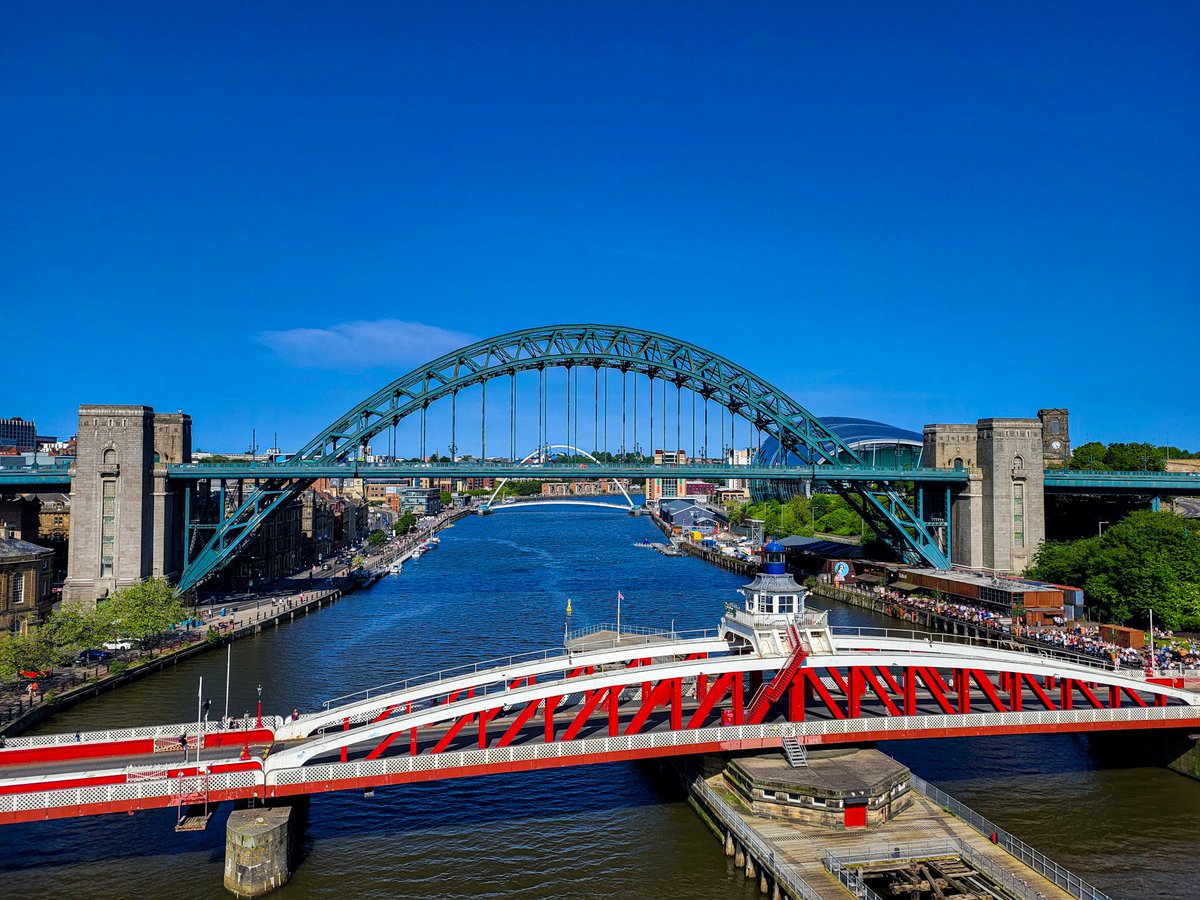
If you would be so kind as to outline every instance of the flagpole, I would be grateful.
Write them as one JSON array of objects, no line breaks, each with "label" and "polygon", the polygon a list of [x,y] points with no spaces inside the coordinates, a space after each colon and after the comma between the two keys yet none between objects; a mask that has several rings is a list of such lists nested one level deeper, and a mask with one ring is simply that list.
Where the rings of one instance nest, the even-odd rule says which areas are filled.
[{"label": "flagpole", "polygon": [[620,635],[621,607],[621,603],[622,595],[620,591],[618,591],[617,606],[617,611],[616,628],[618,640]]}]

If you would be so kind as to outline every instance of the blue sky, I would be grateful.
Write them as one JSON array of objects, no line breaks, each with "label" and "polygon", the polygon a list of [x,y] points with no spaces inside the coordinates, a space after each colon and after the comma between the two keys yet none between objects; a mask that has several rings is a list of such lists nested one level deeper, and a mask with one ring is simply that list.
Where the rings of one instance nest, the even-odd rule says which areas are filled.
[{"label": "blue sky", "polygon": [[598,321],[650,328],[704,345],[756,371],[818,414],[862,415],[909,426],[1070,407],[1074,441],[1149,439],[1200,448],[1195,340],[1200,319],[1200,7],[1193,3],[869,4],[604,4],[8,4],[0,35],[0,332],[5,336],[0,414],[34,417],[42,432],[72,434],[79,402],[129,402],[192,413],[199,448],[244,449],[252,427],[294,447],[389,379],[469,339],[552,322]]}]

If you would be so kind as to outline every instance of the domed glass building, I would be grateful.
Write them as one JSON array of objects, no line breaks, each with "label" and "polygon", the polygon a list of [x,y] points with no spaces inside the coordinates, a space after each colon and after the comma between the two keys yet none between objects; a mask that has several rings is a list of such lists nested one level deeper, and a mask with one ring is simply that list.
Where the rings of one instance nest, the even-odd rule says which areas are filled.
[{"label": "domed glass building", "polygon": [[[915,468],[920,466],[923,444],[923,434],[881,422],[859,418],[830,416],[818,420],[830,431],[836,435],[870,465],[891,468]],[[784,453],[774,437],[766,437],[755,459],[755,465],[808,466],[814,464],[806,446]],[[786,500],[807,490],[804,481],[770,481],[752,480],[749,485],[754,501],[770,499]]]}]

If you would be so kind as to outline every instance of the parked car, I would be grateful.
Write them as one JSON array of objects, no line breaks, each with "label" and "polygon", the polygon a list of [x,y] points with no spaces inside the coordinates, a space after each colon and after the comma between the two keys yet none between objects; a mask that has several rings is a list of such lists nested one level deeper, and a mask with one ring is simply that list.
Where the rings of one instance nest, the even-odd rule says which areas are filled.
[{"label": "parked car", "polygon": [[105,650],[114,651],[126,651],[136,649],[137,643],[131,639],[123,638],[121,639],[107,642],[102,645]]},{"label": "parked car", "polygon": [[99,649],[89,649],[78,654],[76,661],[76,665],[86,665],[97,662],[106,662],[112,658],[112,653]]}]

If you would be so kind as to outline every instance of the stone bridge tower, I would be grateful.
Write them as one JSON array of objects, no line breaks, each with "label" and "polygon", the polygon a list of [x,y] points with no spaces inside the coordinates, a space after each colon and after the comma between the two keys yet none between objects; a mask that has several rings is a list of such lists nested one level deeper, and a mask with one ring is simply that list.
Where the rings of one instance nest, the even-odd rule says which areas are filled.
[{"label": "stone bridge tower", "polygon": [[1020,574],[1030,565],[1045,536],[1043,418],[987,418],[973,424],[934,424],[925,426],[922,465],[944,468],[960,468],[967,472],[968,482],[953,499],[951,513],[951,560],[956,565]]},{"label": "stone bridge tower", "polygon": [[72,473],[70,538],[67,576],[63,590],[63,601],[95,602],[118,589],[152,577],[176,577],[183,567],[183,489],[168,482],[166,465],[191,462],[191,420],[185,413],[157,414],[152,408],[138,405],[82,405],[79,410],[77,453]]}]

